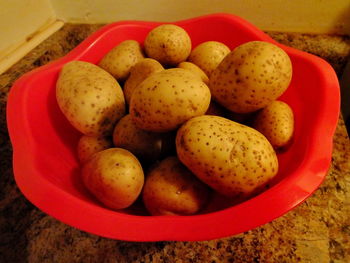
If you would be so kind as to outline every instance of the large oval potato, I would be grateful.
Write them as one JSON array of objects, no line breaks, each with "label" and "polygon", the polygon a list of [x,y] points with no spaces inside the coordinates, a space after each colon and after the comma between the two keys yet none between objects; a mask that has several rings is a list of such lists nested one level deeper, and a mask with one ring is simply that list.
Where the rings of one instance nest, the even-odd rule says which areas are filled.
[{"label": "large oval potato", "polygon": [[293,111],[287,103],[280,101],[274,101],[263,109],[257,113],[257,115],[253,123],[253,127],[260,132],[265,135],[268,140],[269,140],[273,147],[277,148],[285,146],[289,143],[292,138],[294,130],[294,118]]},{"label": "large oval potato", "polygon": [[145,51],[148,57],[152,58],[158,61],[164,65],[174,66],[181,62],[185,61],[189,55],[191,51],[191,40],[187,32],[182,28],[176,25],[170,24],[163,24],[151,30],[146,37],[144,44]]},{"label": "large oval potato", "polygon": [[188,61],[189,61],[195,64],[205,72],[209,78],[211,74],[222,61],[226,55],[230,53],[230,48],[224,44],[220,42],[216,41],[207,41],[200,44],[193,49],[188,57]]},{"label": "large oval potato", "polygon": [[144,203],[148,211],[153,215],[188,215],[196,213],[206,204],[210,192],[208,187],[200,181],[179,161],[177,157],[168,157],[162,161],[147,174],[146,180],[142,195]]},{"label": "large oval potato", "polygon": [[125,98],[127,104],[131,104],[130,103],[131,96],[136,87],[145,79],[152,74],[160,71],[164,70],[163,66],[157,61],[153,59],[149,58],[146,58],[141,60],[131,68],[130,73],[130,74],[124,85],[123,90]]},{"label": "large oval potato", "polygon": [[83,135],[79,140],[77,147],[78,158],[81,163],[83,163],[90,159],[94,154],[101,151],[112,147],[112,141],[111,139],[107,137],[103,137],[89,136]]},{"label": "large oval potato", "polygon": [[137,198],[140,194],[144,183],[144,174],[141,165],[135,156],[127,150],[119,148],[111,148],[97,153],[89,160],[84,165],[82,169],[82,175],[83,181],[88,190],[101,202],[108,207],[116,210],[125,208],[131,205]]},{"label": "large oval potato", "polygon": [[292,76],[292,66],[291,61],[288,55],[284,50],[273,44],[260,41],[252,41],[243,44],[234,49],[231,53],[228,54],[210,76],[210,82],[209,86],[213,97],[216,101],[231,111],[239,113],[247,113],[259,110],[278,98],[289,86]]},{"label": "large oval potato", "polygon": [[72,61],[63,66],[56,84],[56,98],[59,106],[65,116],[72,125],[78,130],[84,134],[90,136],[107,136],[111,135],[116,122],[119,119],[125,114],[125,102],[122,89],[118,83],[109,73],[95,65],[88,62],[78,61]]},{"label": "large oval potato", "polygon": [[115,146],[129,150],[131,152],[139,158],[146,161],[152,162],[156,160],[160,157],[162,149],[162,141],[163,137],[162,134],[146,131],[138,128],[132,120],[130,115],[128,114],[119,121],[115,127],[113,135],[113,141]]},{"label": "large oval potato", "polygon": [[169,69],[153,74],[143,81],[135,90],[131,98],[129,110],[133,120],[139,128],[146,130],[158,132],[163,132],[173,130],[179,127],[182,123],[191,118],[196,116],[203,115],[209,107],[210,99],[210,91],[208,87],[198,76],[187,70],[178,68]]},{"label": "large oval potato", "polygon": [[120,43],[106,54],[99,63],[98,65],[105,70],[115,77],[118,81],[124,81],[129,75],[131,68],[144,57],[140,43],[134,40],[126,40]]},{"label": "large oval potato", "polygon": [[249,195],[261,188],[272,178],[278,173],[278,160],[273,148],[266,138],[256,130],[221,117],[205,115],[190,119],[178,130],[176,140],[176,146],[178,157],[198,178],[220,193],[227,196],[244,196]]}]

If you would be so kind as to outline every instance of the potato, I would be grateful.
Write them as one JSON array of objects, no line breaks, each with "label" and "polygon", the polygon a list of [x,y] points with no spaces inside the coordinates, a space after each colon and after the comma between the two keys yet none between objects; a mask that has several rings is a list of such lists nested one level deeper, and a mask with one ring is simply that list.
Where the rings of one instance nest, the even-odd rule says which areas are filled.
[{"label": "potato", "polygon": [[189,55],[191,51],[191,40],[187,32],[182,28],[176,25],[170,24],[164,24],[155,28],[149,32],[145,39],[144,44],[145,51],[148,57],[152,58],[160,62],[161,64],[171,66],[175,66],[181,62],[185,61]]},{"label": "potato", "polygon": [[239,113],[247,113],[259,110],[278,98],[289,86],[292,76],[292,65],[289,57],[285,51],[273,44],[260,41],[252,41],[241,45],[236,48],[229,54],[224,59],[213,72],[210,77],[210,82],[209,86],[213,97],[216,101],[231,111]]},{"label": "potato", "polygon": [[204,71],[209,78],[211,74],[222,61],[226,55],[230,53],[230,49],[224,44],[220,42],[216,41],[207,41],[202,43],[197,46],[192,50],[188,59],[191,62],[195,64]]},{"label": "potato", "polygon": [[130,74],[124,85],[123,89],[126,102],[127,102],[129,105],[131,96],[135,88],[145,79],[152,74],[160,71],[164,70],[163,66],[157,61],[153,59],[149,58],[146,58],[141,60],[132,67],[130,71]]},{"label": "potato", "polygon": [[206,204],[210,192],[208,187],[200,181],[175,157],[168,157],[162,161],[147,174],[146,180],[142,195],[144,203],[148,211],[153,215],[190,215],[196,213]]},{"label": "potato", "polygon": [[99,63],[98,65],[114,76],[118,81],[122,81],[126,80],[129,75],[131,68],[144,57],[141,46],[137,41],[133,40],[126,40],[120,43],[106,54]]},{"label": "potato", "polygon": [[287,103],[280,101],[274,101],[259,112],[254,120],[253,127],[266,136],[269,141],[273,147],[277,148],[285,146],[289,143],[293,135],[294,127],[294,116],[292,110]]},{"label": "potato", "polygon": [[115,127],[113,135],[113,141],[115,146],[126,149],[133,153],[135,155],[142,160],[144,160],[152,162],[158,159],[160,156],[162,148],[162,134],[146,131],[138,128],[132,120],[130,115],[128,114],[119,121]]},{"label": "potato", "polygon": [[208,108],[210,101],[210,91],[207,85],[191,72],[187,70],[178,68],[164,70],[160,72],[153,74],[143,81],[135,90],[131,98],[129,110],[133,120],[137,126],[141,129],[158,132],[163,132],[173,130],[177,128],[183,123],[190,118],[204,114]]},{"label": "potato", "polygon": [[181,126],[177,133],[176,142],[177,155],[181,162],[184,164],[201,180],[223,195],[231,197],[237,196],[248,196],[260,190],[269,180],[275,176],[278,171],[278,160],[273,148],[266,138],[256,130],[251,128],[218,116],[214,116],[204,115],[205,116],[194,117]]},{"label": "potato", "polygon": [[207,75],[206,75],[202,69],[201,69],[196,65],[190,62],[184,61],[186,62],[183,62],[179,63],[177,67],[189,70],[200,77],[202,81],[206,84],[210,83],[209,82],[209,79]]},{"label": "potato", "polygon": [[63,66],[56,84],[56,96],[58,104],[61,110],[70,123],[78,130],[84,134],[90,136],[106,136],[111,135],[116,122],[125,114],[125,103],[123,93],[121,88],[117,81],[107,72],[95,65],[88,62],[78,61],[72,61]]},{"label": "potato", "polygon": [[83,181],[87,189],[100,201],[106,206],[114,210],[126,208],[131,205],[137,198],[140,194],[144,183],[144,174],[141,165],[135,156],[127,150],[119,148],[111,148],[97,153],[89,160],[85,163],[82,169],[82,175]]},{"label": "potato", "polygon": [[111,138],[103,137],[89,136],[83,135],[79,140],[77,147],[78,159],[79,159],[81,163],[83,163],[90,159],[94,154],[101,151],[112,147],[113,146]]}]

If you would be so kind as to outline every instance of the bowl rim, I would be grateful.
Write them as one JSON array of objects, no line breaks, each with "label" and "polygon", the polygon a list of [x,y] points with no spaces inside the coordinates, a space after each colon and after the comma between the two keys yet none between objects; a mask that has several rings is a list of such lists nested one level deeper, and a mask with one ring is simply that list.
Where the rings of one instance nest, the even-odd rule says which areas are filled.
[{"label": "bowl rim", "polygon": [[[163,240],[194,241],[207,240],[229,236],[244,232],[269,222],[286,213],[301,203],[317,189],[324,179],[330,166],[333,146],[333,137],[338,120],[340,109],[340,94],[338,80],[333,68],[324,60],[315,56],[278,43],[253,25],[236,15],[223,13],[216,13],[174,22],[151,22],[128,20],[108,24],[92,34],[65,56],[46,65],[35,69],[25,74],[14,83],[8,95],[7,112],[7,122],[10,139],[13,146],[13,168],[15,180],[19,188],[26,198],[44,212],[69,225],[90,233],[109,238],[132,241],[158,241]],[[28,101],[26,95],[31,83],[43,72],[52,70],[71,60],[79,60],[101,37],[117,27],[128,25],[134,26],[145,25],[152,27],[166,23],[172,23],[180,26],[191,23],[200,23],[212,19],[220,19],[226,23],[232,23],[254,33],[258,40],[266,41],[278,45],[288,53],[309,60],[315,67],[328,88],[323,91],[329,102],[324,104],[323,113],[316,117],[318,125],[312,132],[312,140],[306,150],[307,159],[287,178],[255,197],[237,205],[212,213],[189,216],[142,216],[120,213],[83,201],[59,188],[45,178],[41,177],[33,164],[34,156],[28,156],[34,145],[22,135],[31,133],[25,110]],[[80,218],[90,218],[84,221]],[[22,131],[20,135],[16,130]],[[255,204],[259,204],[258,210]]]}]

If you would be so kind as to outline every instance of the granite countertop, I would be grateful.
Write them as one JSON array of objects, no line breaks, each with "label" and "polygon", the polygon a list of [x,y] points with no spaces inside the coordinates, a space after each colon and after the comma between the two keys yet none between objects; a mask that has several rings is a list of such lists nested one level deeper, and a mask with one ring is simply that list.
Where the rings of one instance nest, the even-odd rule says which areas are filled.
[{"label": "granite countertop", "polygon": [[[12,167],[12,150],[6,125],[6,107],[7,95],[14,81],[24,73],[58,58],[66,54],[90,34],[100,27],[100,25],[78,25],[66,24],[63,28],[47,39],[6,72],[0,76],[0,156],[0,262],[318,262],[350,262],[350,142],[341,116],[334,137],[334,147],[331,167],[325,180],[317,191],[301,205],[279,218],[267,224],[242,234],[216,240],[197,242],[127,242],[103,238],[83,232],[64,224],[45,214],[29,203],[19,191],[14,181]],[[284,44],[318,55],[329,62],[340,77],[350,53],[350,38],[343,36],[336,36],[267,32],[271,37]]]}]

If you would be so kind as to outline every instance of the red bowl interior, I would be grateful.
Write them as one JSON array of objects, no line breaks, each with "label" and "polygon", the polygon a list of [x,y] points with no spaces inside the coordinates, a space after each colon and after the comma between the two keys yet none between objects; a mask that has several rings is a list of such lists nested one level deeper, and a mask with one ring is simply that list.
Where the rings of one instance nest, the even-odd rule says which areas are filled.
[{"label": "red bowl interior", "polygon": [[14,152],[13,161],[15,180],[22,193],[35,205],[48,214],[72,226],[91,233],[111,238],[138,241],[175,240],[205,240],[223,237],[240,233],[266,223],[285,213],[299,204],[314,192],[324,179],[330,164],[332,149],[332,139],[338,119],[340,98],[338,80],[331,66],[321,59],[312,55],[278,44],[260,30],[238,17],[226,14],[214,14],[176,22],[189,33],[194,47],[203,41],[214,40],[223,42],[232,49],[238,45],[248,41],[260,40],[274,43],[283,48],[291,58],[294,70],[291,85],[281,98],[293,108],[295,115],[295,139],[286,152],[278,154],[280,165],[280,171],[268,190],[248,200],[238,204],[229,204],[218,197],[214,198],[207,211],[199,215],[189,216],[147,216],[142,209],[131,209],[118,212],[105,208],[90,195],[81,184],[79,166],[75,151],[80,134],[71,126],[59,110],[55,97],[55,83],[61,68],[67,61],[80,60],[96,63],[113,47],[123,40],[134,39],[142,43],[149,30],[162,23],[155,22],[125,21],[107,25],[89,37],[66,56],[56,61],[24,75],[13,86],[8,97],[7,114],[8,127]]}]

